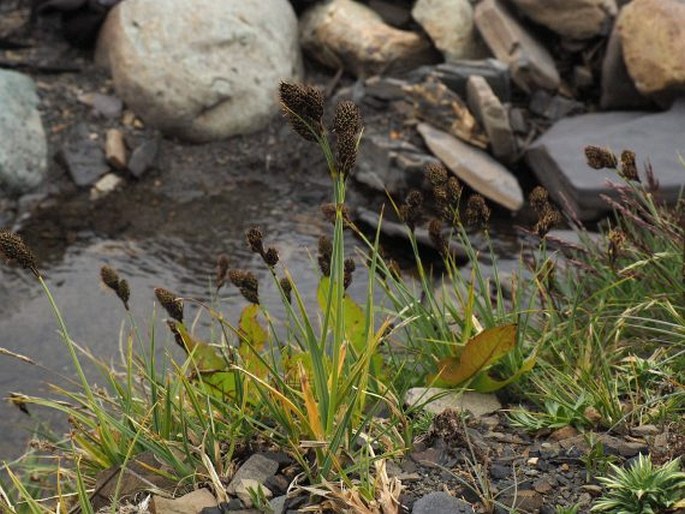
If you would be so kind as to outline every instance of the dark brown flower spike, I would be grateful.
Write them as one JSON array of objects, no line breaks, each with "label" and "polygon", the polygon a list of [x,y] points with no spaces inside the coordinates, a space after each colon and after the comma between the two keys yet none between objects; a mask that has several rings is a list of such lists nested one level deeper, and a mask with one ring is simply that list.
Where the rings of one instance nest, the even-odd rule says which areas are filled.
[{"label": "dark brown flower spike", "polygon": [[124,279],[120,279],[116,271],[108,265],[103,265],[100,271],[100,275],[103,282],[106,286],[114,291],[123,304],[126,310],[129,310],[128,302],[130,297],[130,288],[128,282]]},{"label": "dark brown flower spike", "polygon": [[607,236],[609,243],[608,250],[608,256],[610,261],[613,266],[617,258],[625,244],[626,240],[626,234],[622,231],[617,229],[613,229],[609,231]]},{"label": "dark brown flower spike", "polygon": [[41,277],[37,267],[37,261],[34,254],[18,234],[5,230],[0,230],[0,252],[6,259],[17,263],[24,268],[32,272],[36,278]]},{"label": "dark brown flower spike", "polygon": [[183,319],[184,303],[182,299],[170,291],[163,288],[155,288],[154,293],[160,304],[171,318],[182,323]]},{"label": "dark brown flower spike", "polygon": [[545,188],[541,186],[536,186],[531,192],[529,196],[529,201],[531,205],[535,212],[539,214],[542,213],[549,204],[549,196],[548,192]]},{"label": "dark brown flower spike", "polygon": [[220,254],[217,259],[216,272],[215,282],[217,291],[224,285],[227,279],[227,275],[229,264],[229,260],[227,254]]},{"label": "dark brown flower spike", "polygon": [[343,283],[344,289],[347,289],[352,282],[353,274],[356,268],[356,264],[352,258],[347,258],[344,262],[344,274]]},{"label": "dark brown flower spike", "polygon": [[272,267],[276,266],[279,261],[279,253],[275,247],[270,247],[263,253],[262,257],[267,266]]},{"label": "dark brown flower spike", "polygon": [[251,303],[255,304],[259,304],[258,284],[258,280],[255,275],[248,271],[236,270],[229,270],[229,280],[237,287],[244,298]]},{"label": "dark brown flower spike", "polygon": [[345,100],[338,103],[335,109],[333,121],[333,129],[337,135],[348,133],[357,136],[363,127],[363,120],[358,105],[353,102],[348,100]]},{"label": "dark brown flower spike", "polygon": [[561,213],[555,207],[548,203],[540,214],[537,222],[533,228],[533,232],[540,237],[544,236],[555,226],[562,222],[562,218]]},{"label": "dark brown flower spike", "polygon": [[447,241],[443,235],[442,230],[442,224],[440,220],[434,218],[429,222],[428,229],[430,239],[438,253],[444,258],[448,258],[447,257],[449,253],[449,249]]},{"label": "dark brown flower spike", "polygon": [[330,276],[330,265],[332,254],[333,249],[331,240],[326,236],[320,236],[318,244],[318,261],[319,267],[321,271],[324,276]]},{"label": "dark brown flower spike", "polygon": [[431,186],[435,187],[439,186],[443,186],[447,183],[449,174],[445,166],[440,163],[430,163],[424,166],[424,170],[426,177],[431,185]]},{"label": "dark brown flower spike", "polygon": [[601,169],[605,168],[610,169],[615,169],[618,164],[616,157],[610,150],[593,145],[585,146],[585,153],[588,165],[594,169]]},{"label": "dark brown flower spike", "polygon": [[[324,217],[324,219],[333,225],[335,224],[337,209],[336,204],[333,203],[321,204],[321,211]],[[348,206],[343,204],[341,207],[344,226],[348,227],[352,225],[352,223]]]},{"label": "dark brown flower spike", "polygon": [[289,278],[288,277],[284,277],[280,279],[279,283],[284,295],[289,303],[291,303],[292,284]]},{"label": "dark brown flower spike", "polygon": [[634,151],[628,150],[624,150],[621,154],[620,158],[621,164],[620,169],[620,173],[625,179],[640,182],[640,180],[636,164],[636,155]]},{"label": "dark brown flower spike", "polygon": [[422,193],[417,190],[412,190],[407,196],[403,205],[399,209],[399,215],[401,219],[412,231],[415,230],[416,225],[421,215],[422,207],[424,198]]},{"label": "dark brown flower spike", "polygon": [[316,88],[308,85],[282,82],[279,87],[281,105],[285,116],[295,132],[308,141],[316,141],[322,134],[324,129],[322,122],[324,107],[324,102],[322,93]]},{"label": "dark brown flower spike", "polygon": [[263,242],[263,234],[260,228],[255,226],[250,228],[246,231],[246,240],[251,251],[258,254],[263,255],[264,251]]},{"label": "dark brown flower spike", "polygon": [[472,226],[485,227],[490,219],[491,210],[487,205],[484,197],[478,194],[471,195],[467,201],[465,213],[467,223]]},{"label": "dark brown flower spike", "polygon": [[459,181],[456,177],[450,177],[447,182],[446,187],[447,192],[448,196],[448,202],[456,208],[461,198],[462,193],[463,189]]}]

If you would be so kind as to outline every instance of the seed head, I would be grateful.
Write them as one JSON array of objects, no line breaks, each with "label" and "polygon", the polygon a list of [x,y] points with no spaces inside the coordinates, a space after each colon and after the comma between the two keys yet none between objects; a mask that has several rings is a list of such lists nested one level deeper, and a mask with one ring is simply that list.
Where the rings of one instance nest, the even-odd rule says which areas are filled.
[{"label": "seed head", "polygon": [[111,289],[116,292],[118,288],[119,282],[119,277],[117,273],[114,269],[107,265],[103,265],[101,268],[100,273],[101,278],[104,284]]},{"label": "seed head", "polygon": [[25,269],[30,270],[37,279],[41,276],[37,268],[37,261],[34,254],[18,234],[5,230],[0,230],[0,253],[8,260],[16,262]]},{"label": "seed head", "polygon": [[345,132],[338,135],[336,143],[336,170],[345,178],[350,174],[356,164],[358,151],[358,143],[359,141],[358,134]]},{"label": "seed head", "polygon": [[248,245],[252,252],[263,255],[264,251],[263,242],[263,233],[259,227],[254,226],[250,228],[246,231],[246,240]]},{"label": "seed head", "polygon": [[351,101],[346,100],[338,103],[335,110],[333,121],[333,129],[339,136],[346,133],[353,134],[356,138],[363,127],[363,120],[358,105]]},{"label": "seed head", "polygon": [[463,188],[456,177],[450,177],[447,182],[446,189],[449,203],[456,207],[460,200]]},{"label": "seed head", "polygon": [[130,287],[126,279],[120,279],[116,293],[117,295],[122,302],[126,310],[129,310],[128,302],[130,297]]},{"label": "seed head", "polygon": [[484,197],[478,194],[472,194],[467,201],[465,213],[467,223],[472,226],[486,227],[491,214],[491,210],[487,205]]},{"label": "seed head", "polygon": [[623,150],[620,157],[621,164],[620,169],[620,173],[626,180],[630,180],[640,182],[640,180],[636,164],[636,155],[634,151],[628,150]]},{"label": "seed head", "polygon": [[258,285],[259,287],[258,280],[255,275],[248,271],[236,270],[229,270],[229,279],[239,290],[245,299],[254,304],[259,304]]},{"label": "seed head", "polygon": [[626,234],[622,231],[617,229],[613,229],[609,231],[607,238],[609,242],[608,253],[609,259],[613,266],[620,252],[625,244],[626,240]]},{"label": "seed head", "polygon": [[154,293],[160,304],[171,318],[181,323],[183,322],[183,317],[184,303],[182,299],[175,294],[163,288],[155,288]]},{"label": "seed head", "polygon": [[280,279],[279,283],[282,290],[289,304],[291,301],[292,283],[288,277],[284,277]]},{"label": "seed head", "polygon": [[538,220],[532,231],[540,237],[544,237],[552,228],[560,223],[562,219],[561,213],[555,207],[548,203],[539,215]]},{"label": "seed head", "polygon": [[344,289],[347,289],[352,282],[352,277],[356,267],[354,260],[351,258],[347,258],[344,262],[344,274],[343,283]]},{"label": "seed head", "polygon": [[442,233],[442,222],[438,219],[435,218],[430,220],[428,227],[429,237],[435,248],[442,257],[445,258],[448,256],[448,244],[445,238]]},{"label": "seed head", "polygon": [[423,194],[417,190],[412,190],[407,196],[403,205],[399,209],[399,215],[402,221],[413,231],[415,228],[416,224],[420,217],[423,203]]},{"label": "seed head", "polygon": [[276,266],[279,261],[279,253],[275,247],[269,247],[262,255],[263,259],[267,266],[272,267]]},{"label": "seed head", "polygon": [[322,236],[319,238],[318,249],[318,263],[321,271],[324,276],[330,276],[330,265],[332,254],[333,249],[331,240],[326,236]]},{"label": "seed head", "polygon": [[227,275],[229,263],[228,255],[224,254],[220,254],[217,259],[216,271],[216,275],[215,280],[217,291],[223,286],[227,279]]},{"label": "seed head", "polygon": [[323,132],[323,125],[321,120],[323,115],[324,107],[323,95],[318,89],[309,85],[281,82],[279,89],[282,109],[285,116],[291,125],[294,131],[306,140],[311,141],[315,141],[320,137]]},{"label": "seed head", "polygon": [[549,204],[549,196],[548,192],[545,188],[541,186],[536,186],[531,192],[529,196],[529,201],[532,207],[538,214],[542,213]]},{"label": "seed head", "polygon": [[585,147],[585,153],[588,165],[592,168],[597,170],[605,168],[611,169],[615,169],[618,163],[615,155],[610,150],[596,146],[590,145]]},{"label": "seed head", "polygon": [[448,179],[448,171],[442,163],[432,162],[425,165],[424,172],[431,186],[435,187],[439,186],[443,186],[447,183]]}]

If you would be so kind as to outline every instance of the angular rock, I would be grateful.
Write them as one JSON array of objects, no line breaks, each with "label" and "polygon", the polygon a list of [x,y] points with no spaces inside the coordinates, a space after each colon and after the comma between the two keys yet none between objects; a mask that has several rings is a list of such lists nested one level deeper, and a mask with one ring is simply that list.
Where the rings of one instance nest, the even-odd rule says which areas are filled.
[{"label": "angular rock", "polygon": [[544,46],[532,36],[524,28],[502,4],[499,0],[485,0],[476,6],[475,13],[475,23],[484,39],[496,58],[508,64],[513,79],[520,88],[527,92],[538,88],[556,90],[560,84],[560,78],[553,59]]},{"label": "angular rock", "polygon": [[513,0],[513,2],[522,13],[537,23],[544,26],[565,37],[581,40],[608,34],[614,17],[617,12],[616,0]]},{"label": "angular rock", "polygon": [[537,90],[531,96],[529,107],[530,111],[551,121],[557,121],[569,115],[582,113],[585,108],[582,103],[558,94],[552,95],[543,90]]},{"label": "angular rock", "polygon": [[283,514],[285,509],[285,505],[287,500],[287,495],[281,495],[270,500],[270,504],[273,514]]},{"label": "angular rock", "polygon": [[524,203],[524,197],[520,186],[513,174],[486,153],[462,142],[448,134],[425,123],[420,123],[418,129],[430,151],[437,157],[459,178],[476,191],[493,201],[513,211],[520,209]]},{"label": "angular rock", "polygon": [[162,2],[146,0],[128,0],[118,4],[109,14],[100,34],[96,51],[96,62],[109,67],[117,94],[147,124],[157,127],[168,134],[192,141],[200,142],[220,139],[261,129],[277,111],[276,93],[279,81],[297,79],[301,76],[301,58],[298,45],[297,20],[288,0],[247,0],[239,2],[219,2],[212,0],[166,0]]},{"label": "angular rock", "polygon": [[617,192],[608,183],[621,183],[620,179],[611,170],[596,170],[588,168],[583,150],[586,145],[593,145],[609,148],[617,154],[627,148],[636,152],[638,163],[651,162],[656,177],[659,181],[661,198],[668,202],[675,202],[685,184],[685,174],[678,155],[685,155],[685,141],[682,136],[683,124],[685,117],[685,100],[679,100],[669,111],[661,113],[635,112],[622,111],[582,115],[559,121],[526,151],[526,160],[540,182],[547,188],[557,204],[571,208],[581,220],[593,220],[610,211],[610,206],[599,196],[603,194],[616,198]]},{"label": "angular rock", "polygon": [[621,37],[624,59],[628,72],[632,78],[638,91],[643,94],[669,94],[685,92],[685,3],[680,0],[634,0],[622,9],[617,20],[618,31]]},{"label": "angular rock", "polygon": [[152,512],[168,514],[195,514],[200,513],[203,509],[208,508],[215,507],[217,502],[212,493],[205,489],[198,489],[179,498],[173,499],[169,499],[158,496],[154,496],[152,500]]},{"label": "angular rock", "polygon": [[414,82],[423,82],[430,76],[434,77],[460,96],[465,97],[467,93],[467,80],[474,75],[481,76],[486,80],[497,96],[503,103],[511,100],[511,79],[508,66],[504,63],[496,59],[489,58],[482,60],[464,60],[430,66],[422,67],[409,74]]},{"label": "angular rock", "polygon": [[111,129],[106,132],[105,154],[107,162],[115,169],[122,170],[126,168],[127,158],[127,153],[124,138],[122,132],[117,129]]},{"label": "angular rock", "polygon": [[78,123],[70,128],[63,146],[60,151],[59,157],[71,176],[74,183],[80,187],[92,185],[103,175],[107,172],[109,168],[103,151],[98,141],[92,138],[87,123]]},{"label": "angular rock", "polygon": [[135,148],[132,153],[128,163],[128,168],[132,175],[138,178],[146,171],[156,165],[160,144],[159,138],[152,138],[146,141],[145,141]]},{"label": "angular rock", "polygon": [[473,9],[469,0],[417,0],[412,10],[412,16],[419,23],[429,36],[448,62],[460,59],[468,59],[476,57],[475,30],[473,18]]},{"label": "angular rock", "polygon": [[121,117],[123,110],[123,101],[115,96],[102,94],[97,92],[95,93],[86,93],[78,96],[79,101],[91,107],[95,113],[96,113],[110,119],[117,119]]},{"label": "angular rock", "polygon": [[318,4],[303,13],[300,22],[301,44],[305,50],[325,65],[335,69],[343,68],[358,76],[368,76],[376,74],[397,72],[410,70],[420,65],[434,62],[436,56],[429,41],[416,33],[397,29],[386,24],[380,16],[370,8],[351,0],[334,0]]},{"label": "angular rock", "polygon": [[[360,145],[358,160],[358,169],[353,175],[356,180],[372,188],[394,194],[407,189],[420,187],[423,179],[422,165],[435,159],[423,153],[416,147],[410,143],[398,140],[393,140],[388,136],[380,134],[371,134],[363,138]],[[408,169],[412,158],[417,162],[418,166]]]},{"label": "angular rock", "polygon": [[15,72],[0,69],[0,191],[13,195],[20,195],[28,192],[37,187],[44,179],[47,173],[47,142],[38,108],[39,102],[34,81],[28,76]]},{"label": "angular rock", "polygon": [[514,136],[509,119],[508,112],[499,100],[483,77],[475,76],[469,77],[467,88],[467,102],[472,113],[483,126],[488,137],[493,155],[500,161],[509,163],[514,161],[516,154],[516,146]]},{"label": "angular rock", "polygon": [[234,495],[241,480],[254,480],[262,484],[269,477],[275,475],[279,466],[277,462],[260,454],[254,454],[241,466],[233,477],[226,489],[227,492]]},{"label": "angular rock", "polygon": [[90,193],[90,199],[93,201],[101,198],[112,192],[123,182],[122,178],[114,173],[108,173],[99,179],[92,187]]},{"label": "angular rock", "polygon": [[502,503],[506,505],[510,505],[514,507],[517,512],[530,513],[540,512],[541,507],[544,505],[544,500],[541,494],[534,490],[528,489],[520,489],[515,492],[509,491],[502,495]]},{"label": "angular rock", "polygon": [[624,61],[621,39],[616,25],[614,25],[607,46],[601,70],[601,95],[600,104],[602,109],[607,110],[644,108],[649,105],[650,101],[638,91],[629,74]]},{"label": "angular rock", "polygon": [[456,498],[444,492],[434,492],[426,495],[415,502],[412,510],[412,514],[474,514],[475,512],[471,506],[466,502]]},{"label": "angular rock", "polygon": [[502,408],[501,404],[494,394],[484,394],[470,391],[464,392],[433,387],[429,388],[416,387],[408,390],[405,397],[405,405],[412,406],[424,403],[432,397],[437,395],[441,395],[439,398],[432,400],[425,404],[424,409],[435,414],[439,414],[448,409],[453,409],[457,411],[469,411],[474,417],[480,417],[497,411]]}]

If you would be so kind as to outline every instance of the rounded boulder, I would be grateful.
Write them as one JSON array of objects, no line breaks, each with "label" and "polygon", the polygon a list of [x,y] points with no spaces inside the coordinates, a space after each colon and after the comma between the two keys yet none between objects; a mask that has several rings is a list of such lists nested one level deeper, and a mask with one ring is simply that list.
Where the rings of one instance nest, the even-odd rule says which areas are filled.
[{"label": "rounded boulder", "polygon": [[110,12],[100,33],[96,50],[96,61],[110,71],[117,94],[144,122],[160,129],[166,134],[195,142],[206,142],[262,129],[277,110],[277,89],[280,80],[298,80],[303,72],[298,40],[298,23],[294,12],[288,0],[127,0],[120,3]]}]

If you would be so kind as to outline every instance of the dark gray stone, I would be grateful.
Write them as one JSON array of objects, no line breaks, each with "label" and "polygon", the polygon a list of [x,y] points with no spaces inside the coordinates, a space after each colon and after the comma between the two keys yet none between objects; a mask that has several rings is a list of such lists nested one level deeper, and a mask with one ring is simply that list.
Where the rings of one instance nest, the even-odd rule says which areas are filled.
[{"label": "dark gray stone", "polygon": [[537,90],[531,96],[529,107],[530,111],[551,121],[556,121],[573,114],[578,114],[584,112],[584,105],[578,101],[558,95],[551,95],[545,91],[541,90]]},{"label": "dark gray stone", "polygon": [[70,128],[65,142],[59,154],[62,162],[71,176],[74,183],[78,186],[83,187],[92,185],[109,170],[104,151],[98,141],[91,138],[90,131],[86,123],[79,123]]},{"label": "dark gray stone", "polygon": [[128,168],[132,175],[138,178],[147,170],[154,167],[156,164],[160,143],[159,138],[153,138],[144,142],[135,148],[132,153],[128,163]]},{"label": "dark gray stone", "polygon": [[31,191],[43,181],[47,172],[47,143],[38,108],[39,101],[34,81],[28,76],[12,71],[0,70],[0,190],[13,195],[20,195]]},{"label": "dark gray stone", "polygon": [[241,466],[233,477],[226,490],[230,494],[235,494],[237,485],[243,480],[255,480],[263,484],[266,480],[277,472],[279,466],[277,462],[260,454],[254,454]]},{"label": "dark gray stone", "polygon": [[458,499],[443,492],[434,492],[426,495],[415,502],[412,510],[412,514],[471,514],[475,513],[472,507],[467,503],[462,500]]},{"label": "dark gray stone", "polygon": [[685,185],[685,169],[679,159],[679,155],[685,155],[685,139],[682,132],[685,127],[685,98],[676,103],[669,111],[660,113],[634,112],[615,112],[585,115],[561,120],[531,146],[526,153],[526,160],[539,180],[548,190],[558,204],[572,209],[581,220],[592,220],[608,212],[610,208],[600,195],[618,196],[608,183],[620,184],[622,180],[609,170],[593,170],[587,166],[584,151],[584,146],[593,145],[609,148],[617,154],[627,148],[636,152],[638,164],[649,161],[660,184],[662,199],[674,203]]},{"label": "dark gray stone", "polygon": [[497,96],[503,103],[511,100],[511,80],[508,65],[496,59],[491,58],[483,60],[462,60],[440,64],[436,66],[423,66],[410,74],[411,81],[422,82],[426,80],[428,76],[434,76],[457,94],[465,98],[467,90],[467,83],[470,76],[476,75],[484,78]]}]

